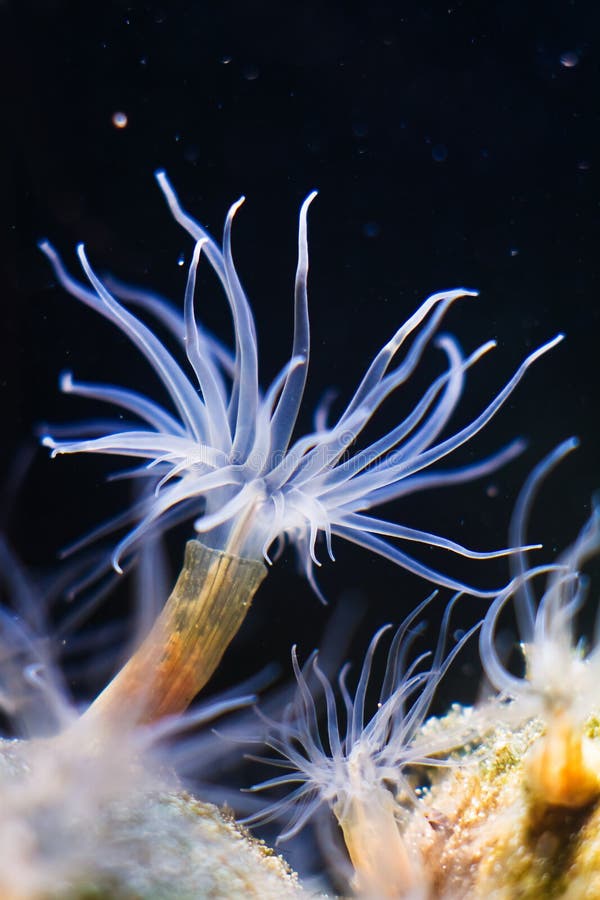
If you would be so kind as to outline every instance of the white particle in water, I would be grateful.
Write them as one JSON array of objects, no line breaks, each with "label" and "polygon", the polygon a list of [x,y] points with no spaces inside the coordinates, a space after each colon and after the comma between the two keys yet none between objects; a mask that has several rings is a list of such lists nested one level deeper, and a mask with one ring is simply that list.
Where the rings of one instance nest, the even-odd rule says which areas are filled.
[{"label": "white particle in water", "polygon": [[127,114],[121,111],[116,111],[118,112],[113,113],[111,120],[114,127],[118,129],[124,129],[128,124],[128,119]]}]

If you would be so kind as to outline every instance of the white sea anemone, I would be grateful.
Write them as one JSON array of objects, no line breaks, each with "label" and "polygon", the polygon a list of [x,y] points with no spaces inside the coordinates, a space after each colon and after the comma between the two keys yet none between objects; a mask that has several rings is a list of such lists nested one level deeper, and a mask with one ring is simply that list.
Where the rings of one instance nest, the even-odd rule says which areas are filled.
[{"label": "white sea anemone", "polygon": [[[598,687],[600,680],[600,616],[597,617],[596,634],[591,646],[578,634],[577,619],[586,598],[588,581],[582,570],[587,561],[600,551],[600,508],[594,506],[590,517],[573,544],[551,564],[527,570],[525,554],[519,554],[514,561],[516,572],[512,584],[498,596],[486,614],[480,636],[480,654],[487,677],[505,699],[512,701],[498,706],[495,713],[514,725],[536,717],[545,731],[526,756],[526,780],[530,795],[545,805],[580,808],[600,796],[600,754],[597,743],[589,738],[585,729],[585,721],[599,710]],[[518,677],[505,668],[496,651],[495,636],[499,615],[510,600],[514,600],[524,667],[524,676]],[[550,469],[577,445],[571,438],[562,444],[537,466],[526,483],[517,503],[512,528],[512,537],[524,536],[529,511],[541,482]],[[532,588],[533,579],[542,574],[548,575],[542,598],[537,603]]]},{"label": "white sea anemone", "polygon": [[[425,881],[415,850],[405,845],[402,835],[402,819],[406,806],[419,803],[408,773],[416,767],[452,765],[447,755],[473,737],[467,718],[456,726],[420,733],[439,683],[460,650],[478,626],[467,632],[444,658],[451,613],[457,594],[445,610],[435,654],[423,653],[410,660],[412,646],[418,630],[411,627],[432,597],[421,603],[396,631],[389,648],[385,672],[375,713],[369,718],[365,716],[373,660],[378,644],[390,625],[380,628],[372,639],[364,659],[353,699],[347,687],[348,665],[343,667],[337,680],[343,704],[340,711],[332,685],[319,666],[316,651],[300,670],[294,647],[292,660],[298,692],[279,723],[267,719],[266,745],[278,753],[278,759],[258,758],[285,771],[281,774],[254,786],[252,791],[293,786],[292,792],[245,821],[249,823],[264,823],[283,816],[289,820],[279,840],[293,838],[315,814],[322,803],[330,806],[341,828],[356,874],[356,886],[368,896],[402,896]],[[309,680],[324,694],[326,707],[326,737],[320,731],[317,706]]]},{"label": "white sea anemone", "polygon": [[[394,539],[441,548],[476,560],[499,556],[511,551],[476,552],[440,536],[369,516],[370,509],[422,489],[459,483],[487,474],[520,451],[521,442],[515,442],[490,458],[449,472],[428,470],[477,434],[504,404],[532,362],[561,340],[561,334],[528,356],[508,383],[475,419],[449,437],[441,438],[461,396],[467,370],[495,345],[492,340],[465,357],[454,337],[441,335],[435,342],[446,358],[447,368],[432,383],[412,412],[389,432],[354,453],[351,447],[383,402],[412,375],[449,306],[461,296],[475,296],[473,291],[461,289],[438,293],[427,299],[376,355],[341,417],[328,424],[325,404],[316,412],[314,433],[292,440],[305,386],[309,358],[307,210],[315,195],[311,193],[301,206],[299,232],[299,254],[295,285],[294,335],[290,360],[264,394],[259,387],[257,342],[253,316],[232,260],[230,226],[241,201],[233,205],[226,218],[222,251],[201,225],[182,209],[163,171],[156,177],[175,218],[196,241],[188,276],[183,315],[167,302],[141,290],[117,287],[114,295],[93,271],[81,245],[77,252],[92,289],[73,280],[48,242],[41,243],[61,284],[72,294],[116,325],[143,354],[161,380],[172,401],[172,410],[161,407],[154,400],[124,388],[75,382],[69,373],[62,376],[62,390],[110,403],[133,418],[131,422],[99,423],[76,430],[46,435],[42,440],[54,454],[88,452],[136,457],[149,461],[143,470],[154,490],[151,500],[142,500],[109,524],[109,528],[136,524],[117,545],[112,558],[115,569],[145,534],[191,517],[205,545],[247,558],[269,560],[270,547],[285,537],[294,544],[313,587],[317,537],[323,534],[332,559],[332,536],[341,537],[379,554],[437,584],[487,597],[495,593],[470,588],[418,561],[388,539]],[[235,345],[232,354],[195,321],[194,300],[197,268],[201,255],[205,255],[221,283],[233,318]],[[146,325],[115,297],[136,306],[173,332],[186,354],[189,374]],[[413,340],[402,362],[390,369],[392,362],[409,337]]]},{"label": "white sea anemone", "polygon": [[[394,796],[407,803],[417,799],[407,775],[407,767],[447,765],[443,755],[465,743],[465,731],[452,729],[427,737],[419,737],[418,732],[428,715],[435,692],[453,660],[479,625],[464,634],[444,658],[451,612],[458,595],[448,604],[441,624],[435,653],[424,652],[409,661],[410,651],[420,629],[411,627],[434,595],[430,595],[408,616],[395,632],[388,651],[385,673],[374,715],[366,719],[365,711],[375,653],[382,637],[392,627],[386,624],[372,638],[362,665],[354,697],[350,695],[347,684],[350,665],[345,663],[339,674],[338,685],[343,704],[343,714],[336,701],[334,689],[319,665],[317,651],[313,652],[301,670],[298,663],[296,648],[292,649],[292,663],[297,684],[296,696],[280,722],[265,719],[269,731],[264,743],[279,754],[279,758],[261,760],[289,772],[256,785],[251,790],[258,791],[281,786],[298,785],[289,795],[269,806],[249,821],[266,822],[288,815],[290,820],[279,838],[284,841],[296,835],[324,802],[334,809],[338,818],[343,818],[346,807],[357,799],[364,802],[375,792],[389,788]],[[308,682],[315,679],[326,701],[326,741],[322,739],[317,706]]]},{"label": "white sea anemone", "polygon": [[[581,571],[586,562],[600,550],[600,508],[594,506],[590,517],[573,544],[551,564],[528,569],[524,552],[514,558],[515,576],[509,587],[498,596],[486,614],[480,636],[481,659],[487,676],[498,691],[507,697],[518,700],[522,715],[539,715],[558,708],[566,708],[580,720],[591,713],[600,677],[600,647],[597,642],[589,648],[577,633],[577,618],[586,598],[588,579]],[[576,439],[569,439],[561,444],[538,465],[525,484],[516,507],[511,530],[511,539],[522,539],[525,533],[528,515],[542,480],[557,463],[577,446]],[[525,671],[521,678],[507,670],[500,660],[495,645],[495,634],[499,615],[510,600],[514,600]],[[547,582],[540,601],[536,600],[532,586],[536,576],[547,575]]]}]

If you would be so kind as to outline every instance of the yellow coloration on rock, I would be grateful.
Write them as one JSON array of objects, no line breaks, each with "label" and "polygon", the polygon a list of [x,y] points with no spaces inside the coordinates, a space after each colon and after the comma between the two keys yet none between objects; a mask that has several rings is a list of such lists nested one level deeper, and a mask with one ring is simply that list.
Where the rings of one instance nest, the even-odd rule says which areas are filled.
[{"label": "yellow coloration on rock", "polygon": [[[407,840],[419,849],[424,869],[431,877],[431,898],[472,898],[476,900],[541,900],[545,898],[584,900],[600,897],[600,804],[596,795],[587,805],[553,805],[543,801],[528,788],[530,760],[536,756],[546,737],[539,723],[534,721],[516,731],[499,726],[479,748],[465,755],[451,772],[424,793],[421,808],[413,813],[405,834]],[[597,720],[592,720],[584,737],[596,755],[600,749],[600,742],[596,736]],[[561,780],[561,797],[566,800],[568,790],[567,777],[564,770],[555,773]],[[580,801],[578,773],[572,785],[574,799]]]}]

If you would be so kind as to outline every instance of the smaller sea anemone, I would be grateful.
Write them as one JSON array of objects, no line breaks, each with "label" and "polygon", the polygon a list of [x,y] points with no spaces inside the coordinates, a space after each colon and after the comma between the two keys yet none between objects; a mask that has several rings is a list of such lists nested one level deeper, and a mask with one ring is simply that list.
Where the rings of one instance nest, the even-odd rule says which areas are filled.
[{"label": "smaller sea anemone", "polygon": [[[547,730],[530,752],[528,771],[530,786],[544,803],[561,806],[582,806],[600,792],[598,751],[584,735],[584,722],[598,707],[598,685],[600,681],[600,644],[588,648],[576,632],[577,617],[586,599],[588,580],[582,573],[583,565],[600,550],[600,507],[594,506],[590,517],[572,546],[562,553],[554,564],[528,569],[524,552],[514,558],[515,577],[509,587],[497,597],[485,616],[480,636],[481,659],[488,678],[502,696],[514,701],[504,706],[504,712],[513,722],[538,717]],[[525,533],[529,512],[541,483],[550,470],[578,445],[574,438],[561,444],[538,465],[525,484],[517,502],[511,528],[511,538],[522,538]],[[495,634],[499,615],[510,600],[514,600],[525,669],[523,677],[517,677],[504,667],[495,648]],[[547,583],[541,600],[537,603],[531,586],[535,576],[547,574]]]},{"label": "smaller sea anemone", "polygon": [[[365,707],[370,684],[373,658],[382,636],[391,626],[385,626],[376,632],[366,653],[353,700],[347,687],[348,663],[343,667],[337,680],[344,707],[341,713],[331,684],[319,666],[316,650],[301,670],[294,647],[292,661],[298,691],[280,723],[264,718],[269,728],[265,743],[279,754],[279,759],[259,759],[288,771],[254,786],[253,791],[297,785],[291,793],[245,821],[258,824],[289,815],[289,821],[279,840],[287,840],[298,833],[324,802],[331,808],[341,828],[355,872],[355,887],[368,896],[403,896],[423,882],[424,876],[414,850],[403,842],[401,823],[405,805],[419,802],[408,773],[416,767],[449,765],[448,752],[464,744],[471,731],[465,724],[426,734],[419,733],[441,679],[477,626],[466,633],[444,658],[451,611],[458,595],[447,605],[434,655],[425,652],[408,661],[417,630],[411,627],[432,597],[422,602],[396,630],[388,652],[386,668],[375,714],[366,720]],[[327,727],[325,740],[319,728],[317,706],[308,681],[315,676],[325,698]]]}]

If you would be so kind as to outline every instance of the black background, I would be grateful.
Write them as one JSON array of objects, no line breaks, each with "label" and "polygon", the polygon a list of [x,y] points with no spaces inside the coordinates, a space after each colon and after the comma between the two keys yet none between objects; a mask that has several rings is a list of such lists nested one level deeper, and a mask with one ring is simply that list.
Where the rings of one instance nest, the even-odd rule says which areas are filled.
[{"label": "black background", "polygon": [[[41,421],[66,422],[87,414],[87,404],[58,394],[58,372],[69,367],[80,379],[147,387],[147,369],[122,336],[57,288],[35,242],[47,235],[74,268],[73,246],[83,240],[97,268],[182,298],[190,242],[172,221],[151,174],[158,165],[166,169],[187,208],[218,237],[228,205],[243,193],[248,198],[234,229],[234,257],[256,314],[264,385],[289,354],[298,205],[311,188],[321,191],[310,212],[312,363],[302,428],[325,388],[334,385],[346,401],[373,354],[429,292],[459,285],[478,287],[482,296],[456,305],[446,324],[468,350],[493,337],[499,348],[473,371],[455,427],[482,408],[528,351],[564,329],[568,340],[534,367],[502,413],[455,462],[478,458],[519,433],[531,440],[524,457],[481,484],[416,496],[388,511],[390,516],[484,549],[504,545],[511,508],[519,486],[534,463],[563,437],[578,433],[583,446],[550,480],[534,515],[531,537],[545,542],[549,556],[572,538],[586,517],[592,492],[598,487],[600,158],[600,7],[593,2],[371,3],[41,2],[0,2],[3,113],[2,294],[0,378],[5,473]],[[126,486],[103,481],[115,467],[109,458],[65,458],[50,462],[40,449],[9,515],[9,533],[24,561],[49,567],[59,548],[129,502]],[[312,596],[289,551],[268,576],[242,635],[226,658],[216,683],[231,684],[275,658],[286,666],[290,645],[297,640],[305,652],[318,644],[331,613]],[[359,550],[338,545],[336,565],[324,562],[321,581],[332,607],[356,604],[365,610],[354,652],[359,655],[376,625],[401,619],[428,590],[419,580]],[[390,425],[415,401],[440,364],[432,349],[412,387],[383,409],[377,433]],[[435,556],[435,563],[482,586],[503,583],[506,565],[465,564]],[[229,335],[225,304],[213,279],[201,282],[203,319],[225,337]],[[472,697],[480,678],[474,648],[447,692],[454,700]],[[473,623],[486,603],[466,599],[456,614],[457,627]],[[127,589],[121,588],[104,615],[126,608]],[[175,564],[181,553],[181,538],[170,542]],[[112,124],[116,112],[127,114],[125,129]]]}]

